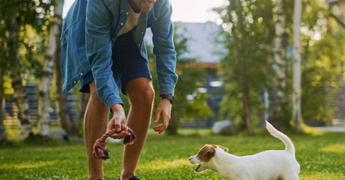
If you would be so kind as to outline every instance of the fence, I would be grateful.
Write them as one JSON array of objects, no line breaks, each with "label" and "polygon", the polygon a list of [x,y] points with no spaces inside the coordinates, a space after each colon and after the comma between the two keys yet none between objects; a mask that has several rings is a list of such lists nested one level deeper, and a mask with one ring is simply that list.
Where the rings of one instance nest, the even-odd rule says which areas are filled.
[{"label": "fence", "polygon": [[[30,122],[32,126],[33,126],[37,125],[38,115],[38,110],[37,89],[37,85],[34,83],[29,83],[25,88],[27,95],[29,107]],[[12,99],[8,100],[6,100],[5,105],[5,116],[4,125],[8,127],[18,127],[19,123],[18,118],[18,109],[15,103],[15,101],[13,97]],[[50,122],[52,126],[58,126],[59,124],[57,113],[55,105],[55,101],[51,103],[50,114]],[[72,108],[78,101],[74,94],[69,93],[67,96],[68,105],[74,119],[76,116],[76,108]]]}]

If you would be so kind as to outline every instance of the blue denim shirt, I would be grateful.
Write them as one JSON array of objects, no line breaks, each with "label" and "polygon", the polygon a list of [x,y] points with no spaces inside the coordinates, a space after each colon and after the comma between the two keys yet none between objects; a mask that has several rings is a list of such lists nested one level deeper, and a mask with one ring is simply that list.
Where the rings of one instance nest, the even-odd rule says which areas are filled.
[{"label": "blue denim shirt", "polygon": [[[71,7],[64,20],[61,41],[62,52],[61,64],[63,83],[63,93],[66,94],[70,89],[74,87],[77,83],[87,72],[92,71],[96,85],[98,95],[103,102],[110,108],[113,104],[123,103],[119,95],[119,90],[112,75],[113,73],[111,69],[112,63],[112,49],[118,34],[126,22],[129,12],[127,0],[76,0]],[[157,0],[152,9],[149,13],[142,13],[138,24],[133,32],[134,39],[143,58],[148,59],[145,45],[143,38],[147,28],[151,28],[153,36],[153,51],[156,57],[156,61],[159,90],[159,94],[167,93],[174,94],[174,90],[177,80],[177,76],[175,72],[176,64],[176,53],[174,49],[173,38],[173,26],[171,20],[172,8],[169,0]]]}]

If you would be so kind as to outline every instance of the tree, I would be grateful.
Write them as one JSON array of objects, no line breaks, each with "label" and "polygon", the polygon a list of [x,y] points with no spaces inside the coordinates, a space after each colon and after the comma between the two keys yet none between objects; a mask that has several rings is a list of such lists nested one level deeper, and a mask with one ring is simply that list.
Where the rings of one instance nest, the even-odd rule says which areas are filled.
[{"label": "tree", "polygon": [[4,105],[5,98],[4,95],[4,81],[3,79],[4,77],[2,72],[4,71],[2,69],[0,72],[0,145],[5,145],[9,143],[5,129],[3,121],[4,119],[5,114]]},{"label": "tree", "polygon": [[[47,4],[42,1],[31,1],[33,0],[25,1],[15,0],[13,1],[1,1],[0,23],[2,27],[0,31],[1,38],[5,43],[1,45],[7,53],[2,53],[2,57],[4,61],[4,66],[8,67],[7,71],[5,75],[10,75],[12,82],[12,87],[14,90],[14,96],[16,104],[18,108],[18,117],[20,124],[20,129],[21,139],[27,139],[34,136],[30,122],[29,107],[26,93],[24,89],[22,74],[24,73],[28,74],[30,70],[24,68],[26,64],[36,64],[33,57],[33,46],[25,38],[27,29],[31,27],[37,31],[42,31],[42,27],[46,20],[47,14],[49,14],[49,4]],[[21,49],[25,50],[23,54],[18,53]],[[27,61],[23,61],[24,57]],[[26,62],[32,60],[30,63]]]},{"label": "tree", "polygon": [[79,116],[77,121],[75,125],[76,126],[75,129],[77,130],[76,135],[79,137],[83,137],[84,118],[87,106],[90,96],[90,94],[88,93],[80,93],[79,100]]},{"label": "tree", "polygon": [[10,74],[12,82],[12,87],[14,90],[14,95],[16,104],[18,108],[18,118],[20,122],[20,135],[22,140],[29,138],[29,136],[33,136],[32,128],[30,122],[29,106],[26,93],[22,81],[20,69],[21,67],[20,59],[18,55],[19,43],[19,25],[16,17],[11,17],[10,21],[8,22],[10,27],[8,46],[10,52],[8,57],[11,63],[10,68]]},{"label": "tree", "polygon": [[272,11],[273,7],[270,0],[264,1],[243,1],[229,0],[229,6],[216,9],[217,12],[222,15],[223,25],[225,28],[226,39],[224,41],[224,45],[228,50],[228,54],[221,62],[222,71],[225,72],[224,85],[225,83],[225,97],[220,104],[222,115],[228,118],[234,118],[238,126],[247,130],[248,134],[254,134],[252,125],[253,121],[256,117],[258,112],[263,111],[263,102],[260,94],[266,86],[267,78],[267,74],[272,71],[269,65],[268,66],[270,54],[267,50],[268,45],[272,44],[272,36],[267,32],[272,32]]},{"label": "tree", "polygon": [[[7,72],[6,70],[8,67],[8,63],[4,60],[7,58],[8,54],[7,47],[7,42],[6,44],[7,39],[5,35],[5,30],[4,32],[5,26],[5,24],[0,21],[0,143],[2,144],[6,144],[9,142],[5,129],[3,121],[5,117],[5,110],[4,103],[5,99],[4,88],[4,78],[6,74],[5,72]],[[0,17],[2,17],[2,15],[0,12],[1,16]]]},{"label": "tree", "polygon": [[51,81],[53,73],[54,59],[57,52],[57,47],[61,44],[56,42],[60,41],[62,14],[63,1],[52,1],[55,2],[54,9],[54,14],[51,21],[49,26],[48,37],[46,43],[46,50],[43,61],[43,68],[40,74],[39,92],[38,97],[38,134],[46,138],[49,134],[50,126],[50,107],[51,109],[50,97]]},{"label": "tree", "polygon": [[[79,95],[81,96],[80,103],[80,111],[79,116],[76,123],[74,120],[71,113],[71,110],[68,104],[68,95],[63,95],[62,90],[62,82],[61,59],[61,43],[59,39],[58,41],[56,41],[56,49],[54,57],[54,73],[55,77],[56,93],[56,103],[58,115],[58,119],[63,130],[64,129],[69,135],[81,137],[82,135],[82,125],[83,117],[86,106],[87,101],[84,99],[85,95]],[[57,37],[60,37],[61,35],[62,24],[60,22],[59,27],[60,31],[58,32]]]},{"label": "tree", "polygon": [[286,0],[277,0],[275,4],[276,9],[275,16],[276,14],[275,24],[275,48],[273,52],[274,56],[274,67],[276,80],[271,82],[273,83],[272,88],[270,91],[270,105],[270,114],[269,118],[273,125],[279,129],[284,130],[290,129],[289,121],[291,116],[289,113],[289,108],[288,104],[289,100],[288,92],[288,71],[287,67],[288,63],[287,53],[287,49],[289,41],[289,36],[287,32],[287,19],[289,6]]},{"label": "tree", "polygon": [[[191,121],[200,118],[205,119],[213,115],[212,111],[208,105],[206,100],[208,95],[202,93],[197,90],[200,86],[204,84],[204,72],[202,68],[191,65],[196,59],[182,58],[184,53],[188,52],[188,48],[186,45],[188,39],[181,34],[177,34],[176,30],[180,26],[177,24],[175,24],[174,39],[174,44],[176,52],[177,60],[176,71],[179,76],[179,79],[175,88],[175,98],[174,103],[172,107],[171,118],[168,128],[165,132],[170,135],[177,135],[180,121],[185,120]],[[153,84],[156,91],[158,88],[156,73],[156,69],[155,62],[153,61],[150,64],[150,70],[153,77]],[[147,46],[148,52],[148,56],[150,60],[154,59],[154,54],[153,54],[150,46]],[[190,94],[194,94],[194,99],[192,100],[187,99],[187,95],[192,95]],[[155,101],[156,105],[160,100],[157,95]]]},{"label": "tree", "polygon": [[[309,0],[304,2],[301,19],[301,27],[293,28],[291,19],[293,10],[292,1],[279,0],[275,1],[247,1],[229,1],[229,6],[216,9],[222,18],[227,37],[224,43],[229,51],[228,56],[222,60],[221,64],[225,73],[226,96],[221,104],[223,115],[234,118],[239,122],[245,122],[244,112],[247,111],[243,98],[245,86],[240,83],[242,78],[249,88],[250,110],[259,110],[262,105],[260,91],[267,91],[269,95],[269,118],[278,129],[291,130],[292,110],[290,104],[292,95],[291,88],[291,55],[289,51],[291,44],[289,44],[292,30],[296,32],[303,29],[299,40],[293,42],[301,41],[302,46],[300,52],[303,60],[301,68],[302,73],[301,100],[302,119],[313,120],[325,120],[334,117],[333,100],[332,96],[339,85],[339,70],[342,70],[344,49],[341,33],[335,33],[333,22],[327,22],[327,13],[323,2]],[[253,86],[252,81],[254,77],[256,81],[261,83],[261,86]],[[264,56],[253,56],[256,54],[264,54]],[[259,57],[263,57],[265,61],[261,61]],[[254,113],[253,117],[259,115]],[[245,53],[250,51],[250,55]],[[253,98],[257,100],[252,102]]]},{"label": "tree", "polygon": [[302,4],[301,0],[295,0],[294,13],[294,34],[293,38],[294,40],[293,61],[293,115],[294,127],[296,132],[301,132],[301,97],[300,93],[301,89],[301,53],[300,36],[301,18]]},{"label": "tree", "polygon": [[303,19],[309,30],[307,33],[302,33],[302,41],[304,45],[302,48],[302,65],[303,69],[302,74],[302,91],[301,95],[302,111],[302,119],[319,123],[323,123],[328,122],[332,119],[337,118],[344,118],[335,114],[335,106],[338,100],[334,98],[334,94],[339,90],[339,86],[343,84],[344,71],[345,49],[345,43],[343,40],[345,37],[345,29],[343,28],[337,29],[336,23],[331,20],[327,21],[328,12],[326,11],[322,2],[319,3],[312,1],[307,4],[304,4],[304,11],[309,13],[304,14]]}]

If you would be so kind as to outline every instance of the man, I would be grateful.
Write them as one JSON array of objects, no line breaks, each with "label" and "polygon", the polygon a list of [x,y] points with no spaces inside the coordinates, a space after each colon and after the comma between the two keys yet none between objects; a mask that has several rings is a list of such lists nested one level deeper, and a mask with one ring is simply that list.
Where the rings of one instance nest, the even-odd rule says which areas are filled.
[{"label": "man", "polygon": [[[122,170],[120,179],[127,179],[136,180],[135,172],[141,151],[145,141],[151,117],[153,106],[153,101],[155,94],[152,86],[151,75],[149,71],[146,50],[143,39],[147,27],[152,29],[154,47],[153,51],[156,57],[158,83],[161,100],[156,109],[153,123],[160,123],[152,129],[160,134],[167,128],[170,119],[174,90],[177,80],[177,76],[175,72],[176,62],[176,55],[173,43],[173,28],[171,20],[172,8],[169,0],[76,0],[64,20],[61,40],[62,56],[63,92],[67,93],[80,79],[81,83],[80,92],[90,92],[90,98],[85,115],[85,143],[89,168],[89,179],[104,179],[103,173],[102,160],[96,159],[92,156],[92,146],[96,139],[101,137],[106,131],[114,128],[119,132],[125,123],[138,136],[134,144],[125,146],[124,150]],[[126,118],[122,101],[119,95],[119,90],[127,95],[131,105],[128,117]],[[107,121],[109,110],[114,114],[107,125]]]}]

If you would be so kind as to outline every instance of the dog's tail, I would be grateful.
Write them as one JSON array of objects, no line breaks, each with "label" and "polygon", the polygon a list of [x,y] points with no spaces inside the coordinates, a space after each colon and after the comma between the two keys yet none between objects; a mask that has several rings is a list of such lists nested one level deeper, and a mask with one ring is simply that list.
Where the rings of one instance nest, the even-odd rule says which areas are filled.
[{"label": "dog's tail", "polygon": [[266,128],[272,136],[273,136],[281,140],[285,145],[285,150],[292,154],[294,157],[295,155],[295,150],[294,145],[290,138],[281,132],[276,129],[267,121],[266,122]]}]

